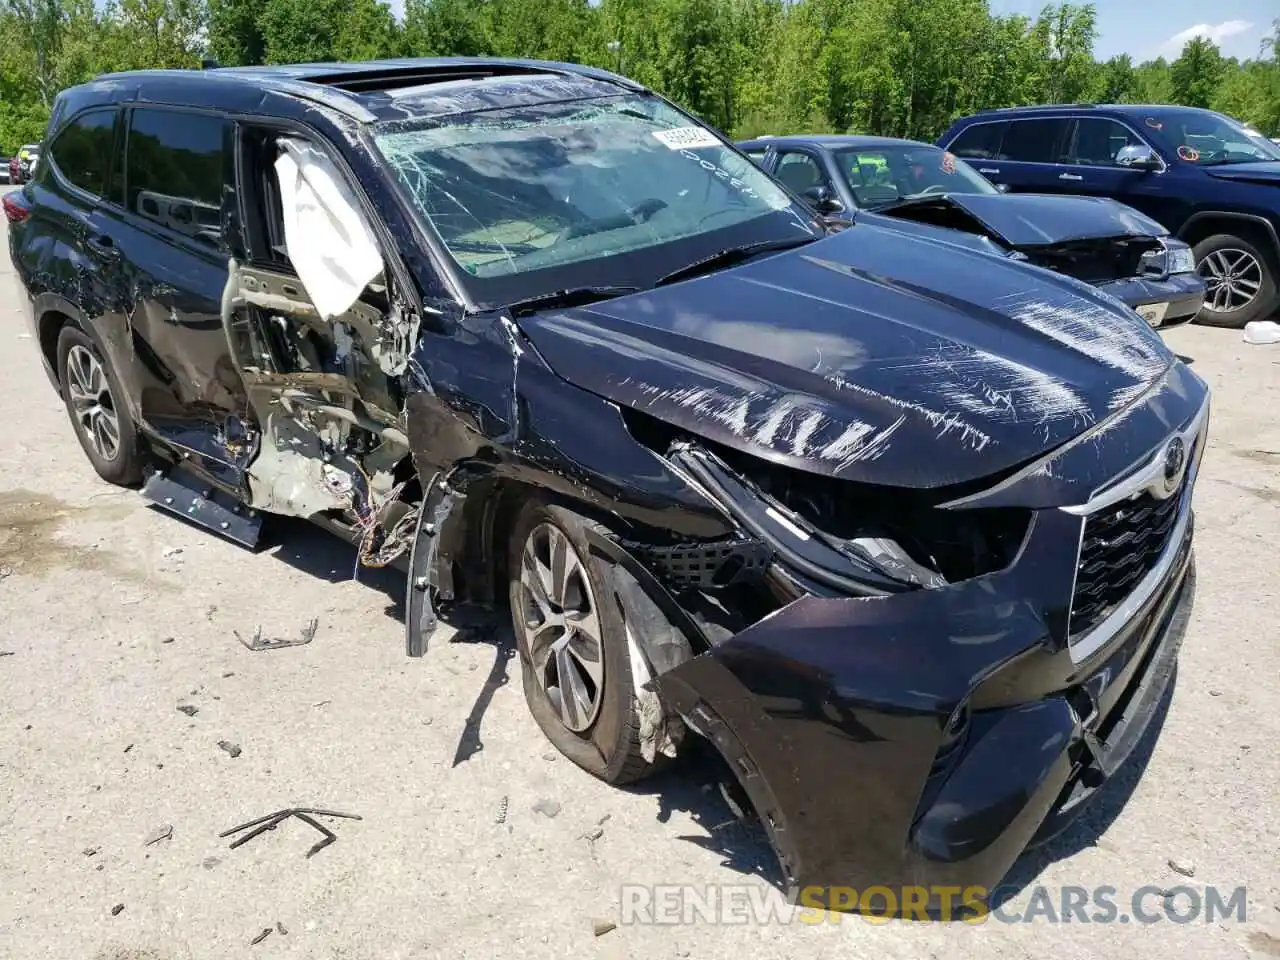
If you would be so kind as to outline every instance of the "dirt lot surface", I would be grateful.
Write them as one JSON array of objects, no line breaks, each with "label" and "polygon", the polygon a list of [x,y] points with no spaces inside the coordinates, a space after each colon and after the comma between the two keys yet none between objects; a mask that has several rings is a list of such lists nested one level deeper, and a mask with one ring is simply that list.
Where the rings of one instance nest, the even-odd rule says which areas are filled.
[{"label": "dirt lot surface", "polygon": [[[491,957],[782,958],[1122,957],[1126,960],[1280,956],[1280,632],[1275,572],[1280,524],[1280,347],[1245,346],[1238,332],[1188,327],[1168,335],[1216,390],[1212,438],[1197,491],[1199,588],[1176,686],[1159,730],[1067,835],[1016,865],[1009,917],[1042,903],[1036,922],[959,925],[866,922],[623,925],[597,936],[594,921],[620,922],[623,884],[733,885],[762,894],[778,876],[761,834],[734,823],[701,764],[685,764],[657,781],[626,792],[601,785],[553,753],[527,714],[503,630],[441,637],[421,662],[404,658],[399,576],[352,578],[354,552],[304,523],[280,523],[254,554],[156,512],[136,494],[100,483],[83,457],[26,329],[5,242],[0,262],[0,770],[0,957],[111,960],[250,957],[365,958]],[[1142,887],[1248,888],[1246,921],[1052,923],[1064,886],[1113,888],[1121,916]],[[243,821],[293,805],[324,807],[364,817],[333,823],[338,841],[307,859],[317,833],[295,819],[233,850],[217,834]],[[250,653],[234,634],[294,635],[314,616],[320,625],[310,646]]]}]

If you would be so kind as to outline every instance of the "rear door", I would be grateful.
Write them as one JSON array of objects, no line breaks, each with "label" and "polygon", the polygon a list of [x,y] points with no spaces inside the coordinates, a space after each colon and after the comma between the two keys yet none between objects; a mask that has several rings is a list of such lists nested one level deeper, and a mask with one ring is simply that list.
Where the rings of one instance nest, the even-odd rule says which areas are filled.
[{"label": "rear door", "polygon": [[1080,178],[1065,161],[1068,136],[1072,126],[1070,119],[1065,117],[1037,117],[1011,119],[1003,135],[997,161],[1000,172],[998,182],[1006,183],[1015,192],[1072,193]]}]

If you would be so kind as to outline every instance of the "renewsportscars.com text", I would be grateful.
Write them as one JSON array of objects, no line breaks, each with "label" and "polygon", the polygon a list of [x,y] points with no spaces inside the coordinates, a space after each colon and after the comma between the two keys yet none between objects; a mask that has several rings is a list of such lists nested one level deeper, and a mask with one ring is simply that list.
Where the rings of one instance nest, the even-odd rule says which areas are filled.
[{"label": "renewsportscars.com text", "polygon": [[691,885],[624,885],[621,890],[621,925],[640,925],[840,923],[847,916],[863,922],[884,923],[895,919],[953,921],[975,924],[986,923],[1183,924],[1246,920],[1247,891],[1243,886],[1230,889],[1181,885],[1167,887],[1145,886],[1124,892],[1112,886],[1036,886],[1027,888],[937,887],[808,887],[800,891],[797,903],[789,903],[779,890],[755,885],[739,884],[702,887]]}]

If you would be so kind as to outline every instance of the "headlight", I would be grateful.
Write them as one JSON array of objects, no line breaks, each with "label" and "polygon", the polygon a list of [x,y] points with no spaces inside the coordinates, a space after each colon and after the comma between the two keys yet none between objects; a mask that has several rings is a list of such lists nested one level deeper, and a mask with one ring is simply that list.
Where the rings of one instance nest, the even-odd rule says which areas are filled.
[{"label": "headlight", "polygon": [[1195,256],[1190,246],[1180,241],[1167,241],[1167,270],[1169,274],[1191,273],[1196,272]]},{"label": "headlight", "polygon": [[1170,239],[1165,241],[1163,249],[1149,251],[1141,256],[1139,267],[1140,275],[1157,278],[1169,275],[1195,272],[1196,268],[1194,255],[1190,247],[1184,242]]}]

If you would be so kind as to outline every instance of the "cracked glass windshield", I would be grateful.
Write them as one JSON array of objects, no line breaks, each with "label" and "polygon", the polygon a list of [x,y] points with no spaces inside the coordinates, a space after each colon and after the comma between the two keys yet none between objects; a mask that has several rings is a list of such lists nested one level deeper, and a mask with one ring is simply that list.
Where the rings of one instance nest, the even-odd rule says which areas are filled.
[{"label": "cracked glass windshield", "polygon": [[[652,282],[658,274],[645,269],[645,258],[625,255],[672,248],[654,269],[669,269],[730,246],[818,234],[810,218],[770,179],[709,131],[655,98],[638,95],[483,112],[440,121],[399,121],[376,132],[375,140],[413,206],[434,228],[474,286],[587,262],[616,273],[615,259],[632,267],[628,282]],[[511,294],[512,283],[496,284]]]}]

